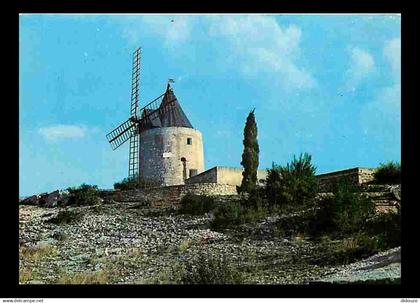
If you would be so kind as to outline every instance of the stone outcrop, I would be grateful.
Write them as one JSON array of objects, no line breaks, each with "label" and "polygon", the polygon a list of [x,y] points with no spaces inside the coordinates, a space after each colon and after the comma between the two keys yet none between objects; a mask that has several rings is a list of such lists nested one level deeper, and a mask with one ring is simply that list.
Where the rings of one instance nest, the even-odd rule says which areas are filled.
[{"label": "stone outcrop", "polygon": [[68,191],[64,190],[56,190],[50,193],[43,193],[38,195],[34,195],[20,201],[21,204],[32,205],[36,205],[49,208],[51,207],[64,206],[68,204],[69,199],[69,195]]}]

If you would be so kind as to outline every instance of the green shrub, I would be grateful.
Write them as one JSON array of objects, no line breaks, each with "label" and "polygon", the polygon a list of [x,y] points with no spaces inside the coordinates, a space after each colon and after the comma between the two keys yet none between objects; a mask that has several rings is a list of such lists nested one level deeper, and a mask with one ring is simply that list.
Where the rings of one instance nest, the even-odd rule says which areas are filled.
[{"label": "green shrub", "polygon": [[337,234],[348,234],[353,232],[357,232],[363,229],[367,221],[375,212],[375,206],[371,199],[361,193],[357,187],[343,180],[334,185],[333,190],[333,196],[325,198],[318,202],[318,209],[309,223],[309,230],[312,235],[318,235],[323,232],[333,232]]},{"label": "green shrub", "polygon": [[230,202],[224,203],[218,206],[215,211],[213,220],[211,222],[211,228],[216,229],[226,227],[232,225],[236,225],[242,223],[242,218],[245,211],[243,206],[238,202]]},{"label": "green shrub", "polygon": [[363,233],[358,233],[348,238],[337,241],[333,241],[328,238],[324,238],[317,246],[317,253],[313,255],[311,259],[309,259],[309,263],[325,266],[329,265],[330,266],[348,264],[364,258],[366,258],[378,252],[378,243],[376,238],[367,235]]},{"label": "green shrub", "polygon": [[[83,216],[83,214],[79,212],[77,212],[73,210],[64,210],[59,212],[57,212],[59,213],[55,216],[47,220],[46,222],[49,223],[61,225],[65,224],[69,224],[80,220]],[[60,237],[59,235],[56,237]]]},{"label": "green shrub", "polygon": [[150,180],[146,180],[136,177],[129,177],[131,178],[126,178],[119,182],[114,183],[114,189],[119,190],[130,190],[137,189],[150,188],[155,187],[159,185],[158,183]]},{"label": "green shrub", "polygon": [[202,215],[212,210],[216,207],[216,204],[213,197],[201,195],[196,195],[188,193],[181,198],[180,204],[179,213],[183,214],[196,215]]},{"label": "green shrub", "polygon": [[285,237],[292,238],[290,237],[296,236],[300,234],[306,234],[308,227],[308,222],[307,215],[305,214],[303,215],[289,216],[281,217],[275,224],[275,232],[276,236]]},{"label": "green shrub", "polygon": [[344,232],[352,232],[359,231],[365,224],[368,218],[372,217],[375,212],[375,206],[371,199],[359,192],[358,188],[351,184],[346,182],[338,183],[333,192],[334,196],[333,206],[334,206],[332,217],[333,222],[335,227],[337,227]]},{"label": "green shrub", "polygon": [[216,229],[220,229],[228,227],[242,224],[255,222],[262,219],[268,215],[268,210],[265,206],[262,199],[256,195],[250,195],[249,197],[241,201],[235,201],[224,203],[220,205],[215,209],[214,213],[214,217],[211,223],[211,228]]},{"label": "green shrub", "polygon": [[292,162],[287,164],[286,167],[278,166],[273,163],[272,168],[268,170],[268,174],[265,183],[265,190],[266,196],[270,205],[289,204],[305,204],[313,200],[317,192],[317,181],[315,175],[316,169],[311,163],[311,156],[306,153],[299,155],[299,159],[293,158]]},{"label": "green shrub", "polygon": [[201,252],[197,256],[185,262],[185,266],[181,278],[181,283],[186,284],[238,284],[242,282],[242,276],[226,257],[219,253]]},{"label": "green shrub", "polygon": [[71,206],[72,204],[79,205],[91,205],[95,204],[99,202],[98,187],[95,185],[91,185],[83,184],[78,187],[71,187],[67,189],[69,193],[69,200],[68,202]]},{"label": "green shrub", "polygon": [[374,174],[374,179],[375,183],[382,184],[400,184],[401,182],[401,165],[397,162],[389,161],[391,162],[389,162],[385,164],[381,163],[379,167],[377,169]]},{"label": "green shrub", "polygon": [[366,228],[366,232],[371,235],[376,237],[378,241],[378,247],[382,250],[386,250],[391,248],[401,246],[401,217],[399,212],[396,213],[390,212],[388,213],[380,213],[376,215],[373,219],[368,221]]}]

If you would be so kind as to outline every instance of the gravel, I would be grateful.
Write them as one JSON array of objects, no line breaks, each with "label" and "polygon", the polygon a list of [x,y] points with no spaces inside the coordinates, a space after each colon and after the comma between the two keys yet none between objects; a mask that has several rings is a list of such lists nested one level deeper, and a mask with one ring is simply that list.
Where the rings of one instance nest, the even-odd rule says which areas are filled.
[{"label": "gravel", "polygon": [[[378,256],[383,259],[372,258],[344,267],[331,268],[307,264],[296,259],[297,255],[310,256],[314,244],[304,239],[296,239],[257,237],[251,237],[245,232],[239,239],[234,231],[217,232],[209,229],[211,215],[197,216],[187,216],[169,212],[162,212],[162,216],[156,215],[156,210],[138,207],[133,203],[110,203],[97,206],[70,207],[60,208],[43,208],[31,205],[21,205],[19,215],[20,243],[22,247],[38,247],[43,244],[53,246],[58,250],[57,254],[35,264],[25,260],[20,255],[20,267],[36,271],[36,278],[25,283],[55,283],[61,272],[79,272],[105,269],[109,265],[118,266],[120,275],[111,283],[131,284],[136,283],[163,283],[165,274],[176,264],[192,258],[201,251],[222,253],[239,269],[244,273],[244,283],[259,284],[307,284],[314,281],[328,281],[366,279],[401,275],[397,258],[398,248]],[[62,225],[46,222],[62,211],[76,212],[81,219]],[[278,219],[273,218],[259,224],[265,225],[274,222]],[[373,264],[384,264],[383,267],[366,269]],[[389,253],[394,259],[385,260]]]}]

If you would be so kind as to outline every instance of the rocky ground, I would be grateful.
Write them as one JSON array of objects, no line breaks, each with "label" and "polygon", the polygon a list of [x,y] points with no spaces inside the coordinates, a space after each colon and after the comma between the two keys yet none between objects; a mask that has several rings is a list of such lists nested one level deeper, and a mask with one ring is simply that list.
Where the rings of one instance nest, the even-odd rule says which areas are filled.
[{"label": "rocky ground", "polygon": [[342,283],[362,281],[393,279],[400,279],[401,275],[401,248],[397,247],[374,255],[366,259],[347,265],[342,266],[338,271],[320,280],[320,281]]},{"label": "rocky ground", "polygon": [[[19,211],[20,243],[20,283],[77,283],[139,284],[178,283],[178,268],[187,260],[192,258],[201,251],[216,252],[226,255],[232,264],[243,274],[244,283],[259,284],[306,284],[318,281],[322,282],[349,281],[388,278],[398,278],[400,274],[399,248],[371,257],[364,261],[349,265],[336,267],[314,264],[311,260],[318,252],[318,245],[302,236],[285,238],[266,234],[260,228],[261,236],[249,232],[245,227],[239,230],[211,231],[209,225],[212,215],[196,216],[177,215],[175,211],[167,210],[154,210],[135,203],[109,203],[100,205],[77,207],[47,208],[31,205],[20,205]],[[259,225],[266,226],[275,222],[275,218],[270,218]]]}]

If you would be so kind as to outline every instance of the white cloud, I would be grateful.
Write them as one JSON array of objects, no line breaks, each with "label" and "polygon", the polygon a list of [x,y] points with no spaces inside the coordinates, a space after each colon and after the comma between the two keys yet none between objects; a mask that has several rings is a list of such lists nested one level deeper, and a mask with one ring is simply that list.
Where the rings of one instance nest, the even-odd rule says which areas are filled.
[{"label": "white cloud", "polygon": [[133,45],[138,45],[143,37],[150,36],[151,33],[161,38],[163,46],[169,48],[188,46],[190,56],[194,58],[199,52],[200,46],[199,41],[207,41],[209,51],[216,50],[213,56],[214,64],[224,69],[231,68],[238,70],[245,76],[257,77],[266,74],[270,79],[274,79],[273,83],[277,83],[286,89],[305,89],[312,88],[316,82],[309,72],[302,67],[297,62],[301,51],[300,44],[302,33],[301,29],[293,25],[285,27],[279,25],[273,16],[254,15],[192,16],[187,15],[165,16],[153,16],[128,16],[123,19],[114,19],[122,28],[122,35]]},{"label": "white cloud", "polygon": [[122,19],[120,18],[114,18],[115,23],[121,26],[122,30],[122,34],[130,44],[137,46],[145,35],[152,33],[159,35],[162,39],[165,46],[169,47],[177,45],[189,39],[192,29],[192,17],[184,16],[180,15],[171,17],[166,15],[161,16],[155,15],[151,15],[149,16],[127,16]]},{"label": "white cloud", "polygon": [[399,38],[395,38],[386,42],[383,52],[385,58],[391,66],[396,82],[400,82],[401,68],[401,39]]},{"label": "white cloud", "polygon": [[223,38],[228,44],[227,55],[234,56],[236,60],[230,60],[239,65],[240,70],[247,75],[256,75],[267,72],[275,74],[274,81],[278,81],[283,88],[294,89],[306,89],[315,86],[315,81],[309,72],[303,68],[298,66],[297,60],[301,51],[299,46],[302,33],[300,29],[294,25],[284,28],[280,26],[272,16],[256,16],[214,16],[207,18],[210,20],[209,31],[210,36],[218,38]]},{"label": "white cloud", "polygon": [[401,67],[401,42],[399,37],[386,42],[383,49],[383,54],[387,62],[390,66],[393,72],[392,79],[393,83],[378,90],[373,100],[367,104],[361,114],[361,122],[363,126],[364,132],[367,135],[373,136],[373,138],[381,138],[383,141],[383,148],[393,151],[397,150],[395,145],[400,145],[401,141],[401,83],[400,79]]},{"label": "white cloud", "polygon": [[55,141],[63,139],[76,139],[85,137],[87,130],[85,127],[83,127],[75,125],[52,125],[54,126],[42,127],[38,130],[39,134],[43,136],[47,141]]},{"label": "white cloud", "polygon": [[393,83],[390,85],[385,87],[378,91],[376,99],[373,103],[379,111],[393,118],[394,122],[400,123],[401,111],[401,42],[400,38],[396,38],[390,40],[385,43],[383,50],[383,54],[386,60],[390,66],[393,73],[392,77]]},{"label": "white cloud", "polygon": [[347,79],[346,86],[347,90],[351,90],[354,91],[361,83],[364,80],[373,72],[375,64],[374,60],[372,56],[369,52],[364,50],[357,47],[351,48],[351,53],[350,66],[346,73]]}]

